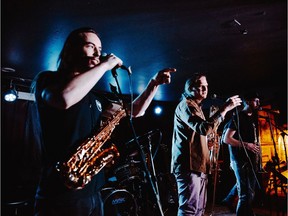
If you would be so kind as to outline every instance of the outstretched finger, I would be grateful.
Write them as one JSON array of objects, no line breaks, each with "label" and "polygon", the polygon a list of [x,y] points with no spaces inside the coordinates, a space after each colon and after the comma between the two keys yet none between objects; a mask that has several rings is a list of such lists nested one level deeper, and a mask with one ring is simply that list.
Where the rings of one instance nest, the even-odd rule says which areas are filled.
[{"label": "outstretched finger", "polygon": [[159,71],[161,73],[170,72],[174,72],[178,71],[174,68],[167,68],[163,69]]}]

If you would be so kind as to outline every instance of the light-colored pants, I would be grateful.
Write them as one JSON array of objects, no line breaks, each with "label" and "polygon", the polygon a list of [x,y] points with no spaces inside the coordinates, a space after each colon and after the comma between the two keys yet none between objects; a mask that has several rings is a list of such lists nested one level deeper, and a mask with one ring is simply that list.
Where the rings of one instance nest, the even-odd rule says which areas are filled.
[{"label": "light-colored pants", "polygon": [[192,172],[189,172],[185,173],[180,173],[174,174],[176,179],[178,192],[178,204],[179,202],[178,211],[178,216],[200,216],[204,215],[206,205],[207,197],[207,190],[208,178],[207,174],[201,173]]}]

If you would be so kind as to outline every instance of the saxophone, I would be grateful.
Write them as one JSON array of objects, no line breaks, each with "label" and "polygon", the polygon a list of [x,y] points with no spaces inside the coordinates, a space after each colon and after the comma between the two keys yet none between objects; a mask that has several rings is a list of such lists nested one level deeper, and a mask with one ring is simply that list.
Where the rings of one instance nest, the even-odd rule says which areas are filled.
[{"label": "saxophone", "polygon": [[98,174],[101,169],[109,163],[115,158],[119,157],[120,155],[115,145],[113,143],[110,147],[103,150],[101,148],[110,137],[112,133],[115,128],[119,123],[122,118],[126,116],[125,110],[122,107],[116,111],[97,132],[96,134],[89,138],[79,146],[74,154],[65,162],[57,162],[56,169],[60,173],[63,178],[65,186],[71,189],[81,189],[85,187],[91,180],[94,175]]},{"label": "saxophone", "polygon": [[260,151],[255,156],[256,165],[258,169],[258,173],[264,173],[266,172],[262,166],[262,150],[261,145],[259,141],[259,139],[257,135],[257,131],[255,123],[252,123],[253,127],[254,141],[254,143],[258,146],[259,146]]}]

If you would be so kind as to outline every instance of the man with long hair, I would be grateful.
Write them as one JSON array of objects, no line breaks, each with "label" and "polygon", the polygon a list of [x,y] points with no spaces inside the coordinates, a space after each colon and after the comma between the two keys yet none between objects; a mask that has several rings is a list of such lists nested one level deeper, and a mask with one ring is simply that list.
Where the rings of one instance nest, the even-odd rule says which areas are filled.
[{"label": "man with long hair", "polygon": [[[65,159],[71,150],[76,148],[91,135],[92,132],[100,128],[102,112],[107,108],[107,101],[93,90],[98,82],[106,72],[116,67],[121,67],[123,63],[121,59],[113,54],[108,55],[104,58],[100,59],[102,48],[101,41],[96,32],[90,28],[80,28],[70,33],[60,54],[59,61],[59,65],[57,71],[46,71],[39,73],[35,79],[34,87],[36,100],[39,113],[43,140],[43,164],[42,173],[36,194],[35,201],[35,215],[40,216],[85,216],[92,215],[99,216],[103,215],[103,204],[100,193],[101,187],[105,184],[103,169],[98,173],[92,179],[83,189],[71,189],[65,186],[61,178],[55,167],[56,163]],[[146,88],[132,103],[133,108],[130,114],[133,118],[143,115],[145,111],[151,102],[160,84],[170,83],[171,79],[170,73],[177,70],[173,68],[168,68],[160,71],[151,79]]]}]

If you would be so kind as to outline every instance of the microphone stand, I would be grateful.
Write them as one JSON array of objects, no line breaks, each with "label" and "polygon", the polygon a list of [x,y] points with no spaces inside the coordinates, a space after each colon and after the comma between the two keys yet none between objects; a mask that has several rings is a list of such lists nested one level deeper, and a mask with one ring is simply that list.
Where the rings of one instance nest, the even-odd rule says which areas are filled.
[{"label": "microphone stand", "polygon": [[280,169],[279,159],[276,147],[276,143],[274,138],[272,126],[270,115],[271,114],[267,113],[268,117],[269,129],[270,129],[271,137],[273,142],[275,154],[275,163],[273,160],[273,164],[276,163],[274,166],[273,171],[273,184],[275,192],[276,203],[277,215],[279,215],[279,211],[278,196],[278,186],[276,172],[277,172],[276,165],[277,165],[279,171]]},{"label": "microphone stand", "polygon": [[268,116],[269,121],[269,125],[270,124],[276,128],[277,129],[281,131],[281,134],[280,135],[282,136],[284,149],[285,157],[285,161],[287,165],[287,153],[285,139],[285,135],[288,136],[288,134],[278,126],[274,124],[270,121],[270,116]]},{"label": "microphone stand", "polygon": [[281,132],[281,134],[283,141],[284,148],[285,154],[286,164],[287,166],[287,153],[285,139],[285,135],[288,136],[287,133],[286,133],[282,130],[278,128]]},{"label": "microphone stand", "polygon": [[[146,174],[148,177],[153,191],[157,201],[158,206],[161,216],[164,216],[160,200],[160,196],[158,191],[158,187],[157,184],[154,184],[151,173],[146,162],[146,159],[145,154],[137,138],[136,132],[134,127],[133,125],[132,118],[129,118],[129,123],[132,130],[133,135],[136,143],[140,152],[141,157],[144,167]],[[123,95],[121,91],[120,86],[118,80],[118,75],[116,69],[118,68],[114,67],[111,71],[114,78],[116,82],[118,89],[120,97],[120,99]],[[123,102],[123,106],[125,110],[127,116],[129,116],[129,114],[126,105],[125,107]],[[129,68],[127,68],[128,75],[129,77],[132,73],[131,72],[130,66]],[[126,66],[125,68],[121,68],[125,70],[126,70]],[[153,177],[156,179],[156,176]],[[131,100],[131,104],[132,106],[132,102]]]},{"label": "microphone stand", "polygon": [[268,117],[267,119],[268,119],[269,128],[273,144],[275,153],[275,157],[278,168],[279,168],[279,158],[276,147],[276,143],[274,138],[272,126],[270,115],[271,114],[267,113]]},{"label": "microphone stand", "polygon": [[[287,152],[285,140],[285,135],[288,136],[288,134],[282,129],[278,126],[274,124],[270,121],[270,116],[259,116],[265,119],[268,119],[268,122],[270,127],[270,131],[272,130],[270,125],[274,126],[277,129],[281,131],[280,135],[282,136],[284,149],[285,157],[285,161],[287,165],[287,158],[288,160],[287,153]],[[271,135],[273,136],[273,134],[271,131]]]},{"label": "microphone stand", "polygon": [[149,148],[148,147],[149,151],[149,154],[150,158],[151,168],[153,172],[153,176],[155,180],[154,185],[155,183],[155,194],[158,206],[161,206],[160,197],[159,190],[158,186],[156,173],[155,170],[154,162],[152,152],[151,136],[150,134],[148,137],[149,144],[148,142]]}]

